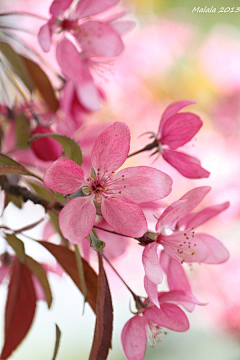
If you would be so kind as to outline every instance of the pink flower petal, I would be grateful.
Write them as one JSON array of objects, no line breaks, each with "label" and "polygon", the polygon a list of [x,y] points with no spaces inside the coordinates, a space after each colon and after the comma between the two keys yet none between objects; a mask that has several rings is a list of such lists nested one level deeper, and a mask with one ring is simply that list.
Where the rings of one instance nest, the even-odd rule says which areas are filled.
[{"label": "pink flower petal", "polygon": [[162,144],[166,144],[173,150],[174,150],[190,141],[195,135],[199,130],[203,124],[202,120],[197,115],[190,113],[180,113],[172,116],[167,119],[163,128],[161,137],[160,141]]},{"label": "pink flower petal", "polygon": [[135,22],[131,21],[111,21],[110,24],[111,26],[118,34],[123,35],[132,30],[135,26]]},{"label": "pink flower petal", "polygon": [[171,291],[159,293],[158,297],[160,305],[162,303],[173,303],[181,305],[188,303],[195,305],[195,304],[200,305],[206,305],[206,303],[200,303],[190,292],[186,292],[179,290],[171,290]]},{"label": "pink flower petal", "polygon": [[65,37],[57,44],[56,51],[56,56],[58,63],[61,68],[64,75],[69,79],[75,82],[80,82],[82,81],[82,77],[83,67],[81,58],[80,54],[74,44],[66,38]]},{"label": "pink flower petal", "polygon": [[163,278],[163,272],[160,265],[159,260],[158,247],[160,246],[155,242],[149,244],[145,247],[142,255],[142,259],[145,272],[146,276],[154,283],[156,284],[160,284],[162,282]]},{"label": "pink flower petal", "polygon": [[187,215],[179,221],[179,226],[185,225],[186,230],[187,229],[191,228],[195,228],[206,222],[216,216],[220,213],[225,210],[230,206],[230,202],[225,202],[225,203],[213,206],[205,207],[202,211],[194,213]]},{"label": "pink flower petal", "polygon": [[174,233],[170,235],[158,235],[157,242],[163,246],[166,253],[174,259],[183,262],[191,263],[194,262],[205,262],[209,255],[209,250],[206,244],[202,241],[203,240],[190,232],[179,231]]},{"label": "pink flower petal", "polygon": [[[34,141],[30,144],[31,148],[36,156],[41,160],[46,161],[54,161],[58,159],[62,154],[62,147],[59,142],[58,142],[54,139],[50,137],[43,137],[45,138],[41,138]],[[36,134],[40,134],[53,133],[52,129],[51,128],[39,125],[31,132],[31,136],[35,135]]]},{"label": "pink flower petal", "polygon": [[161,326],[168,328],[172,330],[181,332],[186,331],[189,329],[189,322],[187,317],[183,311],[177,306],[173,304],[164,303],[162,304],[160,309],[156,308],[158,307],[153,306],[145,310],[144,315],[151,321]]},{"label": "pink flower petal", "polygon": [[71,194],[79,190],[86,182],[84,179],[84,173],[81,167],[73,161],[65,158],[61,158],[54,162],[47,170],[44,176],[44,184],[49,188],[55,191],[59,192],[63,194]]},{"label": "pink flower petal", "polygon": [[183,108],[185,107],[196,103],[195,101],[183,100],[181,101],[175,102],[169,105],[165,110],[162,115],[161,120],[159,126],[158,134],[158,138],[162,137],[161,136],[161,133],[167,119],[177,113]]},{"label": "pink flower petal", "polygon": [[102,1],[96,0],[81,0],[77,5],[73,15],[75,19],[82,18],[92,16],[100,13],[106,10],[111,7],[115,6],[120,0],[100,0]]},{"label": "pink flower petal", "polygon": [[103,199],[101,208],[102,214],[104,218],[112,227],[115,231],[121,234],[128,236],[137,238],[143,236],[143,234],[147,232],[148,228],[147,226],[147,222],[143,213],[139,206],[137,204],[125,203],[116,199]]},{"label": "pink flower petal", "polygon": [[146,326],[146,322],[143,316],[135,316],[129,320],[125,325],[122,332],[121,339],[124,351],[126,356],[128,360],[143,360],[146,348],[146,344],[147,336],[145,326]]},{"label": "pink flower petal", "polygon": [[124,169],[119,172],[114,179],[114,183],[112,187],[113,188],[121,191],[121,200],[130,202],[139,203],[157,200],[162,198],[166,196],[171,192],[172,188],[172,179],[168,175],[164,173],[159,170],[149,167],[145,166],[138,166]]},{"label": "pink flower petal", "polygon": [[89,56],[102,57],[114,57],[120,55],[124,48],[124,45],[120,36],[109,24],[96,21],[88,21],[79,26],[76,32],[75,31],[75,36],[79,43],[83,51],[86,51],[88,58]]},{"label": "pink flower petal", "polygon": [[146,275],[144,278],[144,287],[147,294],[151,302],[159,308],[160,308],[158,297],[158,288],[157,284],[152,282]]},{"label": "pink flower petal", "polygon": [[51,45],[51,39],[52,33],[48,21],[46,24],[41,27],[37,36],[38,37],[38,41],[40,45],[44,52],[49,52]]},{"label": "pink flower petal", "polygon": [[76,84],[76,90],[77,96],[81,104],[88,110],[92,112],[94,111],[98,111],[100,108],[100,104],[101,98],[98,90],[92,78],[90,79],[83,80],[78,84]]},{"label": "pink flower petal", "polygon": [[4,279],[8,274],[8,272],[9,274],[11,270],[11,266],[9,266],[2,264],[0,267],[0,284],[2,283]]},{"label": "pink flower petal", "polygon": [[53,16],[58,17],[64,13],[70,6],[73,0],[54,0],[51,5],[49,10],[50,12]]},{"label": "pink flower petal", "polygon": [[184,176],[188,178],[194,178],[192,179],[204,178],[209,177],[210,173],[206,170],[201,167],[201,164],[199,160],[194,157],[188,155],[184,153],[171,150],[164,149],[162,153],[163,158],[170,164],[175,168]]},{"label": "pink flower petal", "polygon": [[128,155],[130,146],[130,132],[128,127],[125,123],[121,122],[116,122],[110,126],[104,131],[99,135],[93,147],[92,154],[92,165],[95,170],[99,172],[103,175],[106,169],[109,172],[117,170],[125,161]]},{"label": "pink flower petal", "polygon": [[198,187],[193,189],[188,192],[177,201],[168,206],[161,215],[156,225],[156,231],[158,231],[165,226],[169,225],[170,228],[174,228],[177,222],[179,227],[182,225],[181,219],[190,213],[203,199],[206,195],[212,188],[208,186],[204,186],[202,187]]},{"label": "pink flower petal", "polygon": [[208,250],[208,255],[206,259],[205,258],[204,263],[213,264],[219,264],[224,262],[228,260],[229,256],[229,252],[223,244],[218,240],[210,235],[201,233],[202,234],[197,233],[195,237],[195,238],[198,242],[199,240],[203,243],[204,243]]},{"label": "pink flower petal", "polygon": [[72,243],[77,244],[84,238],[89,235],[95,222],[96,213],[96,209],[93,203],[93,196],[88,196],[86,197],[79,197],[75,198],[67,203],[61,211],[59,215],[59,224],[61,231],[65,238],[66,238]]}]

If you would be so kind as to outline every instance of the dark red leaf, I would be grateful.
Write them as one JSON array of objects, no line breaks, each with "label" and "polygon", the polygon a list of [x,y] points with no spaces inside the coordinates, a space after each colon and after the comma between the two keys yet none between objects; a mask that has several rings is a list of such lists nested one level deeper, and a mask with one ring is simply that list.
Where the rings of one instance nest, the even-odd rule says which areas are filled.
[{"label": "dark red leaf", "polygon": [[[79,289],[82,292],[77,264],[74,252],[63,246],[59,245],[52,244],[48,242],[42,241],[38,242],[45,247],[56,259],[61,266],[62,266],[65,271],[71,278]],[[97,288],[98,278],[95,272],[83,258],[82,260],[84,271],[84,275],[87,288],[87,296],[86,300],[92,308],[95,313],[96,311],[97,292]]]},{"label": "dark red leaf", "polygon": [[107,278],[104,269],[101,255],[98,252],[99,266],[98,287],[96,313],[96,321],[95,326],[94,337],[91,351],[90,355],[89,360],[104,360],[107,358],[109,350],[111,346],[113,324],[113,310],[111,296]]},{"label": "dark red leaf", "polygon": [[34,317],[36,305],[36,295],[32,279],[32,275],[28,268],[16,258],[16,259],[13,265],[13,269],[9,285],[8,292],[5,315],[5,339],[3,349],[1,355],[1,359],[6,360],[22,341],[26,335],[32,323]]}]

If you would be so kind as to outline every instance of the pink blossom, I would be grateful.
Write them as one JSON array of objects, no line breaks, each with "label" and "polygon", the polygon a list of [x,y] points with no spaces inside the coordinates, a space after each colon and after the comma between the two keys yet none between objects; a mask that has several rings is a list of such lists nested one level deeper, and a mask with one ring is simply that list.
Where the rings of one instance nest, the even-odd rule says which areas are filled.
[{"label": "pink blossom", "polygon": [[[45,137],[47,138],[41,138],[36,140],[31,143],[31,147],[35,155],[40,159],[44,161],[53,161],[60,157],[62,153],[62,148],[60,144],[55,140],[49,137]],[[39,125],[32,131],[31,136],[38,134],[53,133],[52,129],[51,128]]]},{"label": "pink blossom", "polygon": [[148,340],[151,346],[155,346],[161,340],[161,334],[167,334],[162,328],[163,327],[176,331],[181,332],[187,331],[189,328],[189,322],[185,314],[175,303],[186,299],[186,294],[180,291],[176,292],[159,293],[158,297],[161,307],[159,308],[155,307],[147,298],[143,303],[142,309],[126,323],[123,329],[121,337],[123,348],[126,356],[128,360],[143,360],[146,348],[146,340]]},{"label": "pink blossom", "polygon": [[188,112],[178,113],[183,108],[196,102],[186,100],[182,101],[176,102],[168,106],[162,115],[158,131],[157,138],[159,149],[164,159],[174,167],[184,176],[188,178],[204,178],[210,176],[209,172],[202,168],[199,160],[184,153],[175,150],[184,145],[193,138],[202,126],[202,121],[197,115]]},{"label": "pink blossom", "polygon": [[229,207],[229,203],[208,207],[197,213],[190,213],[201,201],[210,190],[210,187],[205,186],[191,190],[178,200],[166,208],[160,217],[156,225],[156,230],[160,232],[157,237],[157,241],[151,243],[146,246],[143,252],[143,264],[145,272],[145,278],[144,283],[146,292],[153,303],[159,307],[157,296],[157,284],[161,284],[163,276],[162,269],[160,263],[159,244],[163,247],[166,254],[171,258],[176,260],[181,263],[186,262],[191,263],[196,262],[200,262],[212,264],[218,264],[227,261],[229,257],[229,252],[220,241],[210,235],[202,233],[195,233],[194,228],[209,220],[224,210]]},{"label": "pink blossom", "polygon": [[44,51],[49,52],[51,45],[51,39],[54,32],[59,32],[66,31],[71,33],[75,38],[88,58],[89,56],[100,57],[114,57],[120,54],[124,50],[124,45],[118,31],[114,29],[116,25],[111,26],[111,23],[106,20],[104,21],[92,20],[92,16],[96,15],[116,5],[120,0],[107,0],[103,1],[93,0],[81,0],[72,10],[69,16],[66,16],[66,12],[72,3],[72,0],[54,0],[50,8],[50,12],[52,16],[48,22],[41,27],[38,36],[39,43]]},{"label": "pink blossom", "polygon": [[64,236],[70,241],[74,243],[78,243],[85,237],[89,235],[95,222],[96,213],[100,213],[109,225],[118,233],[132,237],[141,237],[147,230],[147,222],[139,204],[143,202],[157,200],[166,196],[171,192],[172,179],[164,173],[154,168],[143,166],[123,169],[114,176],[115,170],[122,166],[128,156],[130,143],[130,133],[126,124],[122,122],[116,122],[106,129],[97,139],[93,147],[91,159],[92,163],[92,167],[91,176],[85,179],[83,169],[74,162],[70,160],[62,158],[53,163],[47,171],[44,177],[44,182],[46,186],[55,191],[65,194],[72,194],[80,190],[85,196],[75,198],[69,201],[61,211],[59,217],[59,222],[60,228]]}]

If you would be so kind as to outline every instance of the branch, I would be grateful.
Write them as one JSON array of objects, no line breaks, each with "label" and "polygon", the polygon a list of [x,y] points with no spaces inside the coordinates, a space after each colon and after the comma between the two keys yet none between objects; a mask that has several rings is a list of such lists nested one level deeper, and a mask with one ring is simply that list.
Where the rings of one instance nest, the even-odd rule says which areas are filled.
[{"label": "branch", "polygon": [[13,185],[7,180],[5,176],[0,176],[0,185],[2,189],[10,194],[15,195],[13,196],[21,197],[24,202],[26,202],[29,200],[36,204],[43,206],[46,211],[50,211],[56,214],[60,212],[64,205],[58,202],[50,202],[39,196],[33,193],[25,187],[24,187],[17,185]]}]

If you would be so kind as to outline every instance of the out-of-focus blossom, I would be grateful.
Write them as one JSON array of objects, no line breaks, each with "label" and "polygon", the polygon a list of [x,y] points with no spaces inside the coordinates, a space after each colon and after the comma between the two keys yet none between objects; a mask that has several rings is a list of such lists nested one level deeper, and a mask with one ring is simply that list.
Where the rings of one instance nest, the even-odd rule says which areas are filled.
[{"label": "out-of-focus blossom", "polygon": [[44,182],[46,186],[53,190],[66,194],[73,194],[81,189],[86,196],[74,198],[61,210],[59,217],[59,223],[63,235],[73,243],[78,243],[91,232],[95,222],[96,212],[96,208],[101,210],[102,216],[113,229],[119,233],[133,237],[141,237],[147,230],[147,224],[146,219],[138,203],[157,200],[166,196],[171,192],[172,179],[164,173],[153,168],[142,166],[144,167],[127,168],[121,171],[114,177],[114,173],[125,161],[128,155],[130,143],[130,133],[126,124],[121,122],[116,122],[105,130],[97,139],[92,150],[92,167],[91,176],[87,179],[84,178],[84,173],[81,167],[72,161],[67,159],[60,159],[53,163],[44,176]]}]

